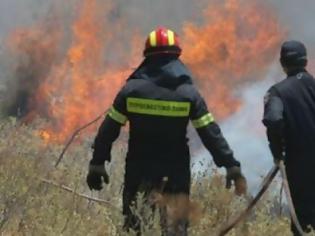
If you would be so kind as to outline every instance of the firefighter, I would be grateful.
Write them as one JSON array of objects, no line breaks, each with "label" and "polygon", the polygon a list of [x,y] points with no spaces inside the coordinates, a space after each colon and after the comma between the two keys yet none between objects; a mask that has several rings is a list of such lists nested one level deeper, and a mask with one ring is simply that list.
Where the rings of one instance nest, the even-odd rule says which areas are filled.
[{"label": "firefighter", "polygon": [[[271,87],[268,91],[265,97],[265,103],[263,123],[267,128],[267,134],[274,160],[278,164],[280,160],[284,160],[286,168],[289,184],[292,194],[293,201],[300,224],[305,232],[308,232],[308,226],[315,228],[315,148],[315,81],[311,74],[306,70],[307,62],[307,52],[305,47],[301,42],[295,41],[288,41],[282,45],[280,61],[287,78]],[[295,236],[300,235],[297,231],[296,227],[292,224],[292,231]]]},{"label": "firefighter", "polygon": [[[236,187],[236,191],[240,193],[245,192],[244,184],[245,180],[241,172],[240,163],[235,159],[231,150],[212,114],[208,111],[205,101],[193,85],[192,76],[186,67],[179,59],[181,51],[177,34],[168,29],[162,27],[150,33],[145,46],[144,55],[145,59],[130,77],[115,99],[113,105],[101,126],[95,139],[93,157],[90,162],[87,183],[91,190],[101,190],[103,182],[109,184],[109,178],[104,167],[105,161],[111,162],[111,145],[118,137],[121,129],[129,120],[129,128],[130,132],[129,145],[126,159],[123,196],[123,213],[125,217],[125,228],[139,230],[139,221],[130,209],[136,197],[138,192],[142,192],[147,196],[151,191],[160,190],[165,194],[189,197],[191,176],[190,167],[190,155],[186,133],[189,120],[195,127],[205,146],[211,153],[217,166],[227,168],[227,185],[234,181]],[[177,231],[181,235],[186,235],[187,223],[186,215],[183,220],[178,218]]]}]

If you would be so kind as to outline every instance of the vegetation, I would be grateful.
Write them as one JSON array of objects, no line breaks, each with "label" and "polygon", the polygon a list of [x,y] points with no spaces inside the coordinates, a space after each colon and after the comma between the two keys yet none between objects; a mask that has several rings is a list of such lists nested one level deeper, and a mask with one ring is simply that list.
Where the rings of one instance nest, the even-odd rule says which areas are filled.
[{"label": "vegetation", "polygon": [[[126,149],[124,144],[118,143],[113,151],[113,162],[110,167],[111,183],[100,192],[90,192],[85,182],[88,162],[91,154],[90,148],[91,140],[87,140],[77,145],[72,146],[59,167],[55,170],[54,163],[57,159],[62,147],[58,145],[44,142],[39,136],[40,124],[34,124],[27,126],[18,124],[15,119],[0,121],[0,229],[1,235],[126,235],[122,230],[123,218],[121,214],[121,199],[123,168],[123,161]],[[206,236],[213,235],[234,216],[244,209],[248,200],[234,196],[233,191],[229,191],[224,188],[224,178],[217,173],[210,176],[201,176],[193,181],[192,189],[191,220],[190,235]],[[230,236],[276,236],[290,235],[289,219],[284,216],[279,216],[278,204],[279,198],[270,193],[263,199],[249,218],[230,233]],[[150,223],[143,224],[144,235],[160,235],[159,214],[150,217],[150,210],[141,205],[141,198],[139,198],[140,207],[134,211],[142,213],[142,220]],[[43,182],[43,179],[68,186],[77,192],[108,201],[108,203],[98,203],[84,198],[48,183]],[[136,235],[133,232],[127,235]]]}]

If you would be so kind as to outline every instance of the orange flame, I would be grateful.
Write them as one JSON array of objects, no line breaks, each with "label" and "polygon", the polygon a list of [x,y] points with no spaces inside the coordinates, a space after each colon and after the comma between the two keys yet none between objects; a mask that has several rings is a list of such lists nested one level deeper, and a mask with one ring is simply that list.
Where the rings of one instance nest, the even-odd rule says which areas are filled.
[{"label": "orange flame", "polygon": [[[99,19],[105,19],[111,14],[112,6],[105,6],[94,0],[83,0],[79,14],[72,27],[72,41],[61,61],[50,64],[49,73],[38,76],[38,86],[31,101],[31,112],[27,117],[32,120],[35,115],[43,116],[51,121],[50,125],[42,133],[42,137],[47,140],[64,141],[77,128],[87,123],[110,106],[115,95],[131,72],[130,68],[134,67],[141,59],[141,44],[145,39],[138,34],[130,35],[126,40],[132,50],[126,51],[126,44],[116,42],[117,31],[123,31],[120,21],[112,21],[104,22]],[[238,109],[239,101],[233,95],[233,90],[245,82],[257,80],[273,61],[275,53],[284,34],[279,30],[276,17],[269,8],[248,0],[245,4],[241,4],[241,0],[229,0],[222,4],[210,4],[208,8],[204,10],[204,21],[202,25],[197,25],[191,22],[183,24],[183,37],[184,60],[189,66],[196,77],[196,81],[211,108],[220,120]],[[45,45],[41,44],[40,50],[33,43],[29,55],[37,51],[57,51],[58,47],[54,46],[61,43],[60,37],[54,37],[53,43]],[[130,60],[115,62],[116,55],[122,55]],[[112,46],[117,50],[116,54],[109,53]],[[49,39],[51,35],[46,36],[40,34],[36,36]],[[42,67],[41,61],[36,61],[36,67]],[[37,38],[30,33],[28,38]]]},{"label": "orange flame", "polygon": [[236,110],[240,102],[233,95],[233,90],[248,81],[254,81],[261,78],[261,74],[269,67],[273,60],[283,37],[283,33],[279,29],[276,17],[272,14],[272,10],[264,6],[260,6],[256,1],[247,1],[245,5],[238,0],[230,0],[221,5],[209,5],[204,12],[204,17],[208,23],[201,26],[197,26],[191,23],[187,23],[184,27],[184,45],[185,53],[184,58],[188,65],[190,65],[204,94],[208,98],[207,102],[209,106],[219,118],[224,118]]}]

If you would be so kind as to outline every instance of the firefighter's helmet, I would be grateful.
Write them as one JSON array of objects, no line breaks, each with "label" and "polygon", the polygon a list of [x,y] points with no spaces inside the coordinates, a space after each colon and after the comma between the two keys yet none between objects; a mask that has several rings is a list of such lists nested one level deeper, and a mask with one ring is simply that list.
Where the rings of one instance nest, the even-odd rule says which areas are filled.
[{"label": "firefighter's helmet", "polygon": [[163,54],[169,54],[180,55],[182,50],[179,44],[179,39],[177,34],[173,31],[164,27],[160,27],[150,33],[148,37],[145,45],[144,56],[147,57],[152,55]]}]

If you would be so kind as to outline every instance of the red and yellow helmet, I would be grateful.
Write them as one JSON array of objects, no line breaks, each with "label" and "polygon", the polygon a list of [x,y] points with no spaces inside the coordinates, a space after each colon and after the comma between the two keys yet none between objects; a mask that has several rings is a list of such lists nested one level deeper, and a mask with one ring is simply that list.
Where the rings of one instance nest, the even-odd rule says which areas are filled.
[{"label": "red and yellow helmet", "polygon": [[147,57],[152,55],[161,54],[171,54],[180,55],[182,50],[181,49],[179,43],[179,39],[176,33],[173,31],[169,29],[163,27],[159,27],[159,28],[155,30],[150,33],[146,42],[144,53],[144,56]]}]

